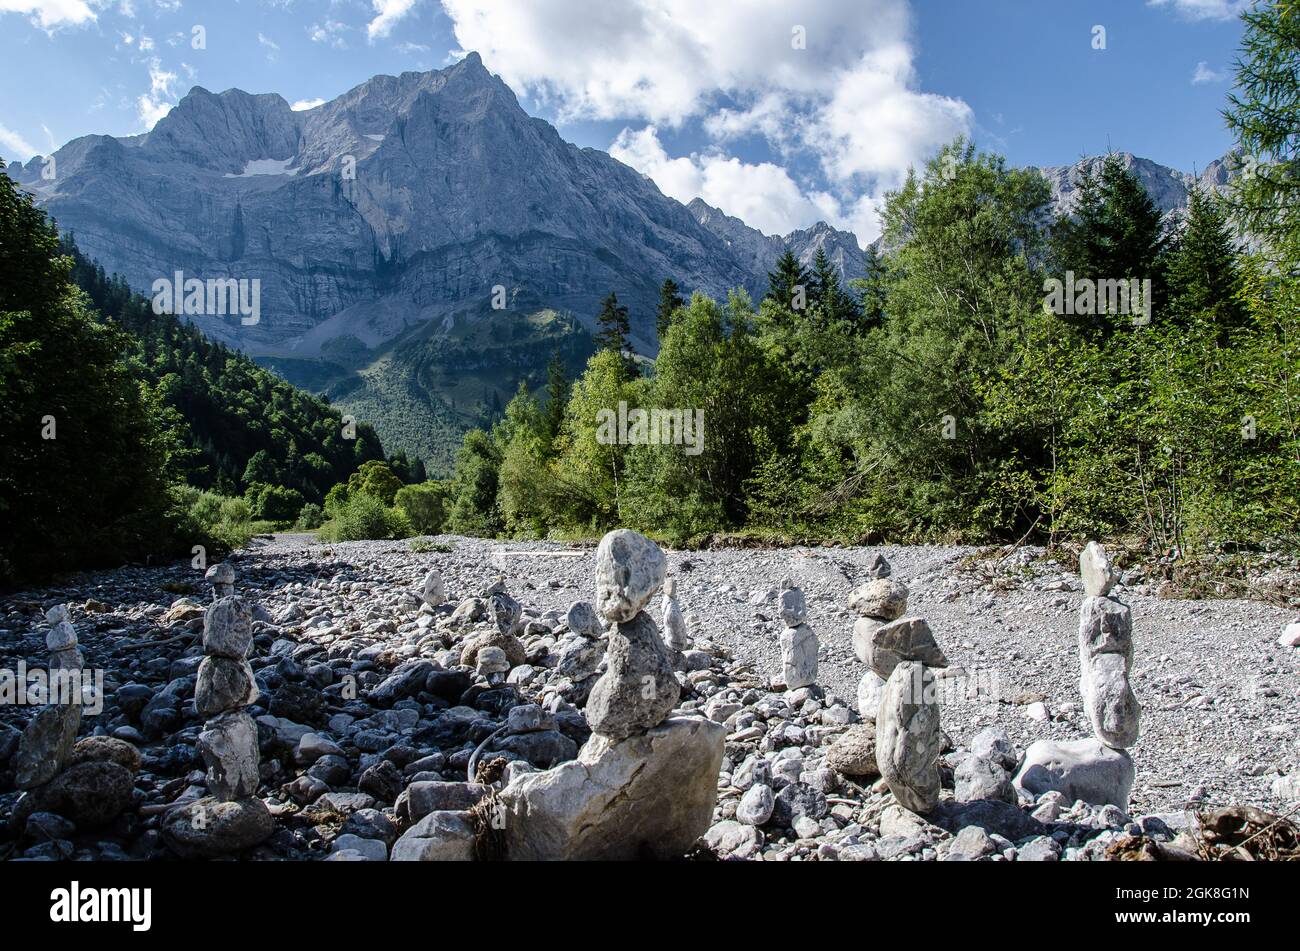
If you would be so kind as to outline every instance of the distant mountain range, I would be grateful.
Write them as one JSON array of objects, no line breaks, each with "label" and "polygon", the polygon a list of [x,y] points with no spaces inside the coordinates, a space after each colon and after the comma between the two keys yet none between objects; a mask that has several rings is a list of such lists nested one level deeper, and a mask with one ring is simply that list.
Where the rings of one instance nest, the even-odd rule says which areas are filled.
[{"label": "distant mountain range", "polygon": [[[313,110],[294,111],[281,95],[193,89],[149,133],[132,137],[84,136],[53,153],[7,167],[88,256],[147,296],[158,278],[258,280],[261,319],[249,327],[232,317],[191,317],[209,336],[240,348],[302,387],[329,395],[342,409],[374,423],[386,447],[426,458],[432,471],[447,471],[461,432],[487,421],[523,379],[538,385],[553,353],[578,370],[590,351],[589,329],[610,289],[629,306],[635,345],[654,353],[654,312],[660,282],[671,276],[683,289],[719,295],[736,286],[761,296],[774,259],[788,248],[808,263],[822,247],[848,279],[862,275],[864,254],[855,236],[821,223],[782,237],[765,235],[697,199],[686,206],[663,195],[649,179],[601,151],[567,144],[550,124],[526,114],[509,88],[473,54],[443,71],[375,77]],[[1184,205],[1192,176],[1125,155],[1163,210],[1175,215]],[[1075,184],[1088,161],[1045,170],[1059,208],[1069,209]],[[1227,179],[1223,162],[1214,162],[1199,178],[1218,185]]]}]

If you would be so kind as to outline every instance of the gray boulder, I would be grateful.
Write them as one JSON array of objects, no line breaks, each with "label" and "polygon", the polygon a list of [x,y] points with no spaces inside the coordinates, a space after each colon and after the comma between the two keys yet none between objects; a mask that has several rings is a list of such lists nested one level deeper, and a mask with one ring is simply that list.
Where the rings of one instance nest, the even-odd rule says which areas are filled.
[{"label": "gray boulder", "polygon": [[849,606],[860,615],[886,620],[891,620],[901,617],[906,610],[908,595],[908,588],[900,582],[887,578],[876,578],[853,589],[849,596]]},{"label": "gray boulder", "polygon": [[435,811],[424,816],[401,836],[392,847],[390,861],[473,861],[475,857],[475,833],[467,811]]},{"label": "gray boulder", "polygon": [[819,641],[816,635],[806,623],[787,628],[780,635],[782,654],[782,673],[787,689],[793,690],[812,685],[817,682]]},{"label": "gray boulder", "polygon": [[1111,748],[1092,738],[1069,742],[1039,741],[1031,745],[1026,752],[1023,764],[1014,779],[1015,786],[1036,798],[1046,792],[1056,790],[1063,794],[1068,802],[1081,800],[1097,806],[1112,804],[1126,811],[1135,776],[1135,767],[1127,752]]},{"label": "gray boulder", "polygon": [[1018,802],[1011,775],[1000,763],[972,754],[964,758],[955,770],[955,796],[959,801],[998,800],[1013,804]]},{"label": "gray boulder", "polygon": [[887,680],[899,662],[908,661],[918,662],[932,668],[948,667],[948,660],[937,644],[927,621],[921,617],[907,617],[884,624],[874,630],[870,638],[868,664],[876,674]]},{"label": "gray boulder", "polygon": [[672,718],[647,732],[618,741],[597,734],[582,748],[577,759],[550,770],[520,775],[499,794],[505,810],[501,833],[505,856],[511,860],[598,860],[673,859],[682,857],[710,827],[725,744],[725,726],[703,718]]},{"label": "gray boulder", "polygon": [[255,682],[252,669],[246,660],[237,660],[220,656],[209,656],[204,658],[198,670],[195,698],[196,711],[202,716],[208,717],[247,706],[257,699],[259,692]]},{"label": "gray boulder", "polygon": [[582,601],[572,603],[565,614],[565,622],[571,632],[594,640],[603,637],[604,631],[596,612],[590,603]]},{"label": "gray boulder", "polygon": [[205,654],[241,660],[246,657],[252,642],[252,615],[243,599],[235,596],[226,596],[218,599],[206,609],[204,621],[203,646]]},{"label": "gray boulder", "polygon": [[252,798],[226,802],[211,798],[204,798],[168,811],[162,820],[161,831],[165,843],[183,859],[212,858],[242,852],[266,840],[275,830],[274,820],[266,806],[260,799]]},{"label": "gray boulder", "polygon": [[259,784],[259,756],[256,725],[251,716],[242,710],[219,715],[209,720],[198,737],[197,746],[207,766],[206,780],[209,789],[217,798],[228,801],[253,796]]},{"label": "gray boulder", "polygon": [[68,761],[76,741],[83,708],[78,704],[51,704],[40,709],[26,727],[19,742],[14,764],[16,789],[31,789],[48,781],[58,774]]}]

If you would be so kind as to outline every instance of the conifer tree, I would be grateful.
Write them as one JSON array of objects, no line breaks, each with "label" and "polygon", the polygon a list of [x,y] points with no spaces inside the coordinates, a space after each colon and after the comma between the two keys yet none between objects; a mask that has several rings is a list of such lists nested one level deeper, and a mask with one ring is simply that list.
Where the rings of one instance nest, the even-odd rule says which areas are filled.
[{"label": "conifer tree", "polygon": [[777,261],[775,270],[768,275],[769,289],[767,296],[785,311],[806,310],[812,289],[812,278],[790,249],[787,249]]},{"label": "conifer tree", "polygon": [[1217,329],[1221,343],[1226,343],[1229,334],[1244,327],[1248,321],[1240,298],[1241,278],[1237,260],[1238,253],[1225,216],[1216,199],[1195,188],[1190,194],[1187,222],[1176,249],[1170,256],[1168,271],[1170,316],[1183,327],[1199,316]]},{"label": "conifer tree", "polygon": [[[1067,271],[1073,272],[1075,278],[1096,281],[1151,280],[1152,300],[1148,302],[1153,317],[1164,302],[1163,256],[1167,247],[1167,236],[1160,211],[1138,178],[1125,167],[1121,158],[1113,153],[1104,159],[1099,170],[1086,176],[1079,189],[1079,196],[1072,216],[1057,223],[1052,236],[1056,277],[1063,280]],[[1109,327],[1112,323],[1099,314],[1077,316],[1076,323],[1095,328]]]},{"label": "conifer tree", "polygon": [[626,378],[636,377],[635,365],[628,355],[630,330],[630,325],[627,307],[619,304],[615,291],[611,292],[603,302],[601,311],[598,317],[598,330],[594,337],[594,341],[598,350],[608,350],[622,355]]},{"label": "conifer tree", "polygon": [[1294,256],[1300,254],[1300,90],[1300,16],[1292,3],[1260,2],[1241,15],[1245,27],[1240,56],[1236,65],[1235,92],[1229,96],[1230,108],[1223,114],[1229,128],[1237,136],[1242,169],[1231,194],[1232,208],[1246,232],[1266,239],[1274,250]]},{"label": "conifer tree", "polygon": [[660,288],[660,298],[656,313],[656,327],[658,340],[662,341],[668,332],[674,313],[686,303],[680,295],[680,288],[672,278],[666,278]]}]

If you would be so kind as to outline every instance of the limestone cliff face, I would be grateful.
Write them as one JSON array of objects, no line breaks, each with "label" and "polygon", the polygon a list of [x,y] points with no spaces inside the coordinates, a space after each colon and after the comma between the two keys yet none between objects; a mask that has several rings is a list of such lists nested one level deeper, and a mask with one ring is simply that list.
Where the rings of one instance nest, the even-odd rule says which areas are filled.
[{"label": "limestone cliff face", "polygon": [[640,344],[649,349],[657,285],[669,275],[687,288],[722,294],[730,287],[750,284],[755,270],[679,203],[664,196],[651,181],[600,151],[571,146],[547,123],[526,115],[509,89],[473,55],[443,71],[375,77],[320,108],[295,113],[280,96],[193,89],[149,134],[131,139],[94,136],[76,140],[55,153],[55,179],[43,180],[40,159],[10,169],[89,255],[145,292],[161,276],[259,278],[263,319],[254,327],[204,318],[201,323],[208,332],[255,354],[310,356],[331,338],[353,336],[371,346],[421,324],[442,324],[489,311],[495,286],[506,287],[511,311],[557,308],[590,320],[611,288],[630,304]]}]

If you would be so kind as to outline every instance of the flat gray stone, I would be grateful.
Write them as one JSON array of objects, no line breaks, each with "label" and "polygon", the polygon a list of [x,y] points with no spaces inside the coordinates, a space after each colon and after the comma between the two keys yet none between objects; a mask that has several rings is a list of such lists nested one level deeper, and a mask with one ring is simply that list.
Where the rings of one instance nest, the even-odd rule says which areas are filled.
[{"label": "flat gray stone", "polygon": [[526,774],[514,780],[499,793],[506,810],[502,833],[508,860],[664,860],[681,858],[710,827],[717,794],[717,783],[724,752],[726,730],[721,724],[699,717],[680,717],[667,720],[648,732],[617,741],[595,734],[579,753],[578,759],[550,770]]}]

